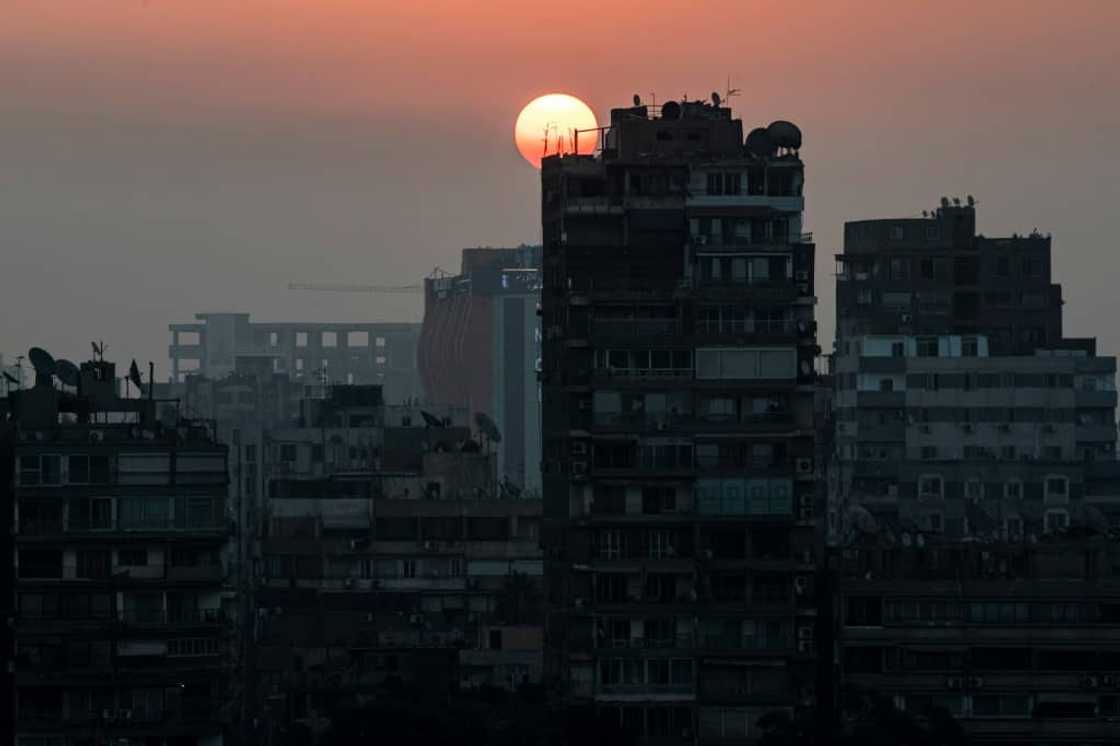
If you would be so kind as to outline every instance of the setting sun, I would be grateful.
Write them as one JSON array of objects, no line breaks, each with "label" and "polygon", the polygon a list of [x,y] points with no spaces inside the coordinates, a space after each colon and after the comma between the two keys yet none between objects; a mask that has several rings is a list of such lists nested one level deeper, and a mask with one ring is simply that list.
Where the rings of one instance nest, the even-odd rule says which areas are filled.
[{"label": "setting sun", "polygon": [[557,93],[538,97],[525,106],[518,117],[515,127],[515,142],[520,153],[529,163],[538,168],[544,155],[559,153],[575,153],[577,148],[580,155],[593,153],[598,140],[597,133],[585,131],[595,129],[598,125],[595,115],[588,105],[571,95]]}]

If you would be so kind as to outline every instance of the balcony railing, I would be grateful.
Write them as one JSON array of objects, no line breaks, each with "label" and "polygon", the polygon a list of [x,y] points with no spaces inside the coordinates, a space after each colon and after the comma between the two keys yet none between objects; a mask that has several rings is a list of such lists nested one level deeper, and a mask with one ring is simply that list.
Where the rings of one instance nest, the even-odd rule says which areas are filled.
[{"label": "balcony railing", "polygon": [[596,647],[602,649],[635,649],[639,650],[658,649],[689,649],[695,646],[695,636],[690,633],[679,633],[673,637],[641,638],[603,638],[596,643]]},{"label": "balcony railing", "polygon": [[673,336],[681,333],[681,323],[675,319],[594,319],[592,327],[593,335],[616,337],[634,337],[645,338],[650,337]]},{"label": "balcony railing", "polygon": [[787,650],[792,647],[792,639],[788,637],[769,637],[745,636],[722,634],[710,635],[703,636],[704,648],[715,650],[780,651]]}]

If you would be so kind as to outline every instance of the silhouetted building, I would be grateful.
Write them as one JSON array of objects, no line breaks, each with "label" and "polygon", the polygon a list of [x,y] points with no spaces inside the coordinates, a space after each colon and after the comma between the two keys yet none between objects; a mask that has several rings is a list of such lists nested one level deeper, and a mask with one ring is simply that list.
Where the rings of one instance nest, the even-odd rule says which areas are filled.
[{"label": "silhouetted building", "polygon": [[802,233],[803,175],[798,128],[781,121],[743,137],[742,123],[725,107],[698,102],[670,103],[613,110],[599,156],[545,157],[542,167],[544,286],[542,298],[545,534],[549,612],[547,667],[573,702],[592,702],[641,739],[714,743],[758,738],[757,719],[769,711],[812,707],[816,677],[814,639],[815,502],[814,393],[816,347],[811,236]]},{"label": "silhouetted building", "polygon": [[169,350],[172,382],[184,382],[188,375],[197,374],[213,380],[222,380],[235,371],[262,376],[279,372],[301,382],[313,384],[377,384],[382,386],[387,400],[395,403],[422,397],[416,365],[416,351],[421,325],[413,323],[370,323],[252,322],[248,313],[199,313],[196,323],[169,325],[172,338]]},{"label": "silhouetted building", "polygon": [[841,619],[839,654],[842,689],[890,694],[898,707],[921,717],[933,706],[947,709],[980,741],[1022,743],[1113,743],[1120,735],[1120,554],[1115,543],[1120,516],[1115,449],[1116,359],[1096,355],[1094,340],[1061,337],[1061,287],[1051,282],[1049,237],[989,238],[975,235],[975,208],[946,201],[929,218],[849,222],[837,280],[837,341],[833,360],[835,441],[830,481],[829,540],[835,551]]},{"label": "silhouetted building", "polygon": [[237,694],[229,684],[239,656],[231,611],[235,608],[225,562],[231,523],[226,513],[227,450],[216,442],[207,423],[178,418],[166,424],[155,418],[157,400],[120,398],[113,364],[99,360],[84,363],[56,384],[50,369],[38,365],[35,386],[11,392],[0,408],[1,472],[14,478],[0,480],[6,495],[5,541],[12,551],[14,614],[10,615],[14,640],[14,699],[14,718],[4,718],[5,742],[28,746],[104,743],[172,743],[190,746],[216,746],[239,714]]},{"label": "silhouetted building", "polygon": [[540,295],[540,246],[523,246],[513,249],[472,248],[463,250],[461,274],[425,279],[425,314],[419,349],[419,366],[427,400],[466,407],[469,411],[485,413],[494,420],[503,438],[498,447],[498,473],[518,487],[540,496],[540,402],[537,370],[540,353],[540,335],[537,311]]},{"label": "silhouetted building", "polygon": [[486,684],[510,689],[540,681],[542,665],[541,559],[539,545],[540,501],[510,498],[495,478],[496,455],[483,450],[465,426],[441,426],[431,413],[408,424],[396,416],[389,425],[378,387],[335,386],[325,398],[303,401],[301,424],[267,431],[262,464],[267,489],[258,532],[257,571],[254,581],[255,624],[250,686],[263,727],[253,738],[266,743],[270,733],[298,722],[313,730],[324,727],[337,708],[361,703],[391,681],[423,685],[435,691]]}]

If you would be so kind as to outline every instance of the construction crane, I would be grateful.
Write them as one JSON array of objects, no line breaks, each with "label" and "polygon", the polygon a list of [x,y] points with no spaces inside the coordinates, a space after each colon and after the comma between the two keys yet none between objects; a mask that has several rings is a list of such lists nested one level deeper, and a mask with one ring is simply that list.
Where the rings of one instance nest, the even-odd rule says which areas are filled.
[{"label": "construction crane", "polygon": [[[288,290],[295,291],[370,293],[393,294],[409,294],[422,293],[424,289],[423,283],[397,286],[335,283],[288,283]],[[446,271],[437,266],[427,275],[427,279],[436,279],[450,276]]]},{"label": "construction crane", "polygon": [[373,293],[404,294],[420,293],[424,290],[422,285],[387,286],[381,285],[337,284],[289,283],[288,290],[303,291],[330,292]]}]

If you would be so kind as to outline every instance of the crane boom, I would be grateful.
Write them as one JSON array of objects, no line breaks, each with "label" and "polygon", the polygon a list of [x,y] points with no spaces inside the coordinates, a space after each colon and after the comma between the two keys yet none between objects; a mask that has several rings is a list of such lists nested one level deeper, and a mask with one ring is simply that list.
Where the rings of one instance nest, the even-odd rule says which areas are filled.
[{"label": "crane boom", "polygon": [[288,289],[304,291],[329,292],[376,293],[397,293],[401,294],[414,293],[419,293],[423,291],[423,287],[419,285],[387,286],[377,285],[342,284],[289,283]]}]

